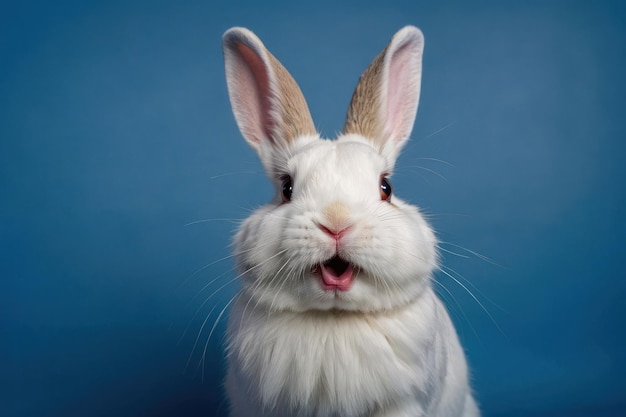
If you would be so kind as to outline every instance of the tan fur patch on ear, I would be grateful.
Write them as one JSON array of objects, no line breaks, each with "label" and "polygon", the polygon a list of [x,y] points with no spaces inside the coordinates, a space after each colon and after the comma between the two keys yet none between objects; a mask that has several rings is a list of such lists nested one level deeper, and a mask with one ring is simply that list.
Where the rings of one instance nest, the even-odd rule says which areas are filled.
[{"label": "tan fur patch on ear", "polygon": [[272,69],[276,78],[276,82],[278,89],[274,104],[280,115],[280,119],[281,123],[278,127],[284,139],[289,142],[302,135],[315,135],[316,131],[305,99],[301,90],[293,78],[280,62],[268,51],[267,51]]},{"label": "tan fur patch on ear", "polygon": [[343,131],[346,134],[358,134],[374,140],[382,135],[384,129],[383,120],[380,110],[382,108],[381,83],[385,55],[387,48],[385,48],[373,61],[362,74],[357,85],[352,97],[348,111]]}]

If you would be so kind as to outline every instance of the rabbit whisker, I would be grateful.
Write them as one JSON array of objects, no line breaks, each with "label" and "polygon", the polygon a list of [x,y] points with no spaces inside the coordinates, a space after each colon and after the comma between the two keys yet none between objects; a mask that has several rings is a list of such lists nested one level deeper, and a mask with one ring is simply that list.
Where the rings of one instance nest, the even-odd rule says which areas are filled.
[{"label": "rabbit whisker", "polygon": [[481,295],[482,297],[488,301],[494,306],[501,310],[501,311],[506,312],[506,310],[494,301],[487,296],[477,287],[468,279],[466,278],[461,274],[452,268],[446,266],[442,266],[454,274],[465,282]]},{"label": "rabbit whisker", "polygon": [[476,330],[467,316],[464,311],[462,307],[456,298],[452,293],[444,284],[440,282],[433,278],[432,282],[433,282],[444,290],[452,299],[455,305],[457,306],[463,317],[478,339],[480,340],[480,337]]},{"label": "rabbit whisker", "polygon": [[[206,356],[206,352],[208,347],[209,342],[221,318],[230,305],[232,304],[234,300],[238,298],[238,295],[234,295],[230,300],[222,309],[216,319],[212,327],[206,340],[201,358],[201,363],[204,364]],[[202,368],[202,382],[204,382],[204,365]],[[207,318],[208,320],[208,315]],[[204,322],[203,325],[204,327]]]},{"label": "rabbit whisker", "polygon": [[505,334],[491,314],[484,305],[467,287],[450,273],[445,270],[445,267],[441,266],[438,269],[454,281],[464,289],[478,304],[490,319],[498,330],[500,331],[502,335],[506,336]]},{"label": "rabbit whisker", "polygon": [[190,222],[185,224],[184,226],[186,227],[197,224],[211,222],[231,222],[238,225],[242,223],[244,219],[226,218],[211,218],[209,219],[204,219]]},{"label": "rabbit whisker", "polygon": [[416,157],[418,158],[413,158],[413,160],[422,160],[433,161],[441,163],[454,168],[455,166],[452,164],[446,161],[440,159],[428,157]]},{"label": "rabbit whisker", "polygon": [[[424,167],[419,165],[414,165],[410,166],[404,166],[403,169],[406,168],[416,168],[421,169],[425,171],[429,172],[437,176],[445,181],[448,181],[446,177],[439,173],[429,168]],[[412,171],[410,171],[416,173],[418,172]]]},{"label": "rabbit whisker", "polygon": [[439,241],[439,244],[449,245],[465,251],[471,254],[484,261],[499,267],[504,268],[504,267],[496,262],[490,258],[475,251],[469,249],[460,245],[449,242],[443,241]]},{"label": "rabbit whisker", "polygon": [[291,274],[294,270],[294,266],[291,264],[295,256],[293,255],[287,259],[271,280],[269,284],[266,289],[266,291],[270,289],[272,285],[274,280],[278,278],[283,269],[287,266],[289,266],[288,271],[280,280],[280,285],[276,291],[269,308],[268,309],[268,315],[272,311],[274,303],[278,294],[279,294],[283,287],[286,282],[291,278]]},{"label": "rabbit whisker", "polygon": [[201,272],[206,269],[218,263],[232,258],[237,255],[233,254],[231,254],[211,262],[203,266],[191,274],[182,281],[178,286],[176,290],[177,291],[179,291],[182,287],[188,283],[188,281]]},{"label": "rabbit whisker", "polygon": [[[189,322],[184,331],[178,342],[179,344],[183,340],[187,332],[197,316],[202,309],[208,302],[214,296],[220,291],[236,281],[236,278],[232,278],[218,288],[206,298],[196,310],[196,311]],[[215,305],[211,311],[212,312],[215,307]],[[201,327],[200,332],[203,331]]]},{"label": "rabbit whisker", "polygon": [[[252,286],[250,293],[256,292],[263,284],[265,280],[261,280],[257,279]],[[252,297],[249,297],[243,312],[241,320],[240,327],[241,328],[245,315],[251,301],[252,301]],[[258,297],[254,306],[252,310],[257,310],[259,302],[262,297]],[[281,255],[285,253],[289,249],[283,249],[276,255]],[[269,289],[266,287],[265,292]],[[275,254],[272,258],[276,256]],[[271,285],[271,279],[270,282]]]},{"label": "rabbit whisker", "polygon": [[[210,299],[221,290],[232,283],[239,279],[240,277],[254,269],[259,267],[265,264],[275,257],[280,255],[283,252],[279,252],[279,253],[269,258],[263,262],[252,267],[243,272],[235,277],[231,279],[221,286],[206,298],[204,301],[196,311],[190,322],[186,328],[181,339],[184,337],[190,326],[199,312]],[[197,338],[192,349],[192,355],[204,326],[204,322],[201,327]],[[215,308],[214,306],[209,313],[209,316]]]},{"label": "rabbit whisker", "polygon": [[438,134],[452,126],[457,123],[457,121],[453,121],[435,131],[423,137],[423,139],[427,139],[432,137]]},{"label": "rabbit whisker", "polygon": [[260,175],[262,174],[258,171],[237,171],[233,172],[214,175],[209,177],[209,180],[213,180],[224,177],[234,175],[247,174]]},{"label": "rabbit whisker", "polygon": [[438,245],[437,244],[437,248],[442,251],[459,257],[468,259],[471,257],[467,255],[460,254],[456,252],[448,250]]}]

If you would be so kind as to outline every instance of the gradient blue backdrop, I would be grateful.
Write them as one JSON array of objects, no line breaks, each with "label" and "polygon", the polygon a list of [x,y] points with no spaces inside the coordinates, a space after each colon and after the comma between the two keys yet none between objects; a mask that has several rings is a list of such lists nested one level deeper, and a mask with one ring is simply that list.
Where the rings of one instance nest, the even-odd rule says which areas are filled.
[{"label": "gradient blue backdrop", "polygon": [[361,72],[401,25],[419,25],[426,38],[421,105],[412,138],[401,159],[394,181],[396,193],[426,209],[444,245],[444,264],[449,272],[474,295],[443,274],[437,275],[472,365],[474,385],[486,416],[626,416],[625,298],[625,202],[626,14],[618,2],[389,1],[343,4],[322,0],[314,2],[106,1],[2,2],[0,17],[0,416],[225,416],[226,407],[221,390],[223,317],[206,343],[216,318],[236,288],[228,244],[237,221],[271,196],[257,158],[241,138],[231,114],[224,79],[220,35],[233,24],[252,28],[300,82],[318,126],[327,137],[340,130],[352,90]]}]

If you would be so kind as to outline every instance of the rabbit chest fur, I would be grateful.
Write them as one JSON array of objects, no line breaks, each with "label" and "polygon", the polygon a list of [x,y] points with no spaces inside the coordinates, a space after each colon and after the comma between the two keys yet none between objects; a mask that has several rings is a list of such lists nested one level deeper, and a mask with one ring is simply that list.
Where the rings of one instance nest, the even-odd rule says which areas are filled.
[{"label": "rabbit chest fur", "polygon": [[478,415],[464,412],[475,407],[467,391],[465,361],[446,311],[432,292],[428,291],[417,302],[393,312],[365,315],[341,312],[314,314],[285,313],[268,315],[263,311],[245,311],[245,300],[240,300],[230,318],[230,367],[226,386],[233,398],[233,416],[342,416],[346,417],[385,416],[442,416]]}]

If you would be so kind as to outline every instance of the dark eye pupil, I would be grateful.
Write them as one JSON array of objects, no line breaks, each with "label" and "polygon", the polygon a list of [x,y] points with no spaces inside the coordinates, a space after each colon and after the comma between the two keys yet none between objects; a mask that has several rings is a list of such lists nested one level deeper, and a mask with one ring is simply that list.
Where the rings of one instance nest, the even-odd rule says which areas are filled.
[{"label": "dark eye pupil", "polygon": [[391,185],[386,177],[382,177],[381,179],[380,186],[380,190],[381,200],[389,200],[389,197],[390,199],[392,193],[392,189]]},{"label": "dark eye pupil", "polygon": [[288,177],[283,180],[282,189],[282,197],[284,202],[290,201],[291,199],[293,189],[291,177]]}]

